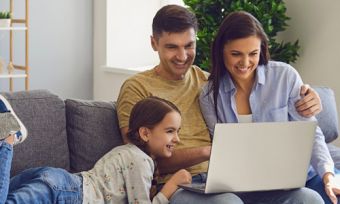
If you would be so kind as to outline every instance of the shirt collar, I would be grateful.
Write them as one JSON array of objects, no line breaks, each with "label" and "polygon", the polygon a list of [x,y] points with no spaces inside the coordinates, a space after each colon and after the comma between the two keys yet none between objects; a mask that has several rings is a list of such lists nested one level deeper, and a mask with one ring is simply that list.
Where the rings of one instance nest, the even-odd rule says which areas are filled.
[{"label": "shirt collar", "polygon": [[257,67],[256,72],[256,81],[255,83],[259,84],[264,85],[266,80],[265,71],[265,65],[261,65]]}]

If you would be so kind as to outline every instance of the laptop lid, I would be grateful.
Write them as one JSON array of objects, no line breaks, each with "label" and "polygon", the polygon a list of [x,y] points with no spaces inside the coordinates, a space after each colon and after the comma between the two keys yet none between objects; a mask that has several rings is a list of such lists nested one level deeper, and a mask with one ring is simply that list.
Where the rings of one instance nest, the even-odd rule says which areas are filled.
[{"label": "laptop lid", "polygon": [[298,121],[292,122],[277,122],[255,123],[232,123],[216,124],[209,165],[205,193],[234,192],[256,191],[297,188],[305,185],[308,169],[310,162],[316,126],[316,122]]}]

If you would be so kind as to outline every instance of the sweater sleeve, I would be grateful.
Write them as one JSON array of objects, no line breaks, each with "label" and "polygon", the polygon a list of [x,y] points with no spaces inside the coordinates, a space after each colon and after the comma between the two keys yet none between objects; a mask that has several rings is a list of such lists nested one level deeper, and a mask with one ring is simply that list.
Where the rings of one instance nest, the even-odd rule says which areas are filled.
[{"label": "sweater sleeve", "polygon": [[165,197],[163,193],[159,192],[153,199],[152,204],[168,204],[169,202],[169,200]]},{"label": "sweater sleeve", "polygon": [[[334,174],[334,163],[331,157],[328,149],[326,144],[324,135],[319,126],[316,130],[313,148],[312,153],[311,164],[321,178],[322,178],[325,173],[329,172]],[[303,83],[299,75],[295,69],[291,68],[290,76],[288,77],[291,81],[292,88],[290,93],[289,104],[288,103],[289,108],[289,112],[290,120],[298,120],[305,121],[307,120],[316,121],[316,117],[307,118],[300,116],[298,112],[296,111],[295,104],[298,99],[300,99],[300,88]]]}]

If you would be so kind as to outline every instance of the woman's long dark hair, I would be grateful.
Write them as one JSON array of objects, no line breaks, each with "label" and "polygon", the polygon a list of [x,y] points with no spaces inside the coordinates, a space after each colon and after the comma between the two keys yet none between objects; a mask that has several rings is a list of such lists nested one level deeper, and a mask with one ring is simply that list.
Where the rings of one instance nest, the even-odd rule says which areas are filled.
[{"label": "woman's long dark hair", "polygon": [[[139,129],[142,127],[146,127],[150,129],[154,128],[158,124],[162,121],[167,114],[174,111],[180,114],[180,110],[172,103],[164,99],[153,96],[150,96],[136,103],[132,109],[130,114],[129,125],[129,129],[127,135],[130,142],[138,147],[147,154],[150,155],[147,148],[146,143],[139,135]],[[150,190],[150,200],[156,195],[157,191],[157,181],[159,174],[156,161],[154,161],[155,165],[155,169],[153,178],[152,182],[152,186]]]},{"label": "woman's long dark hair", "polygon": [[213,91],[213,96],[216,115],[217,117],[217,100],[220,80],[227,72],[226,68],[224,64],[224,57],[223,53],[224,45],[229,42],[233,40],[255,36],[259,37],[261,41],[261,45],[259,65],[265,65],[268,63],[270,56],[268,48],[268,38],[262,27],[261,23],[253,16],[249,13],[242,11],[231,12],[228,16],[227,15],[220,26],[217,34],[212,44],[211,59],[212,62],[209,79],[210,83],[208,94]]}]

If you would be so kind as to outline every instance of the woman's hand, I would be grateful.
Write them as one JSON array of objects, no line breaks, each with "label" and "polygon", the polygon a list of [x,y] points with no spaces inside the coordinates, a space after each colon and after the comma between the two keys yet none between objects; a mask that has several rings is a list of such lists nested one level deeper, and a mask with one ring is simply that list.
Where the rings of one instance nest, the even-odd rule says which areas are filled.
[{"label": "woman's hand", "polygon": [[165,184],[161,190],[161,191],[166,198],[170,199],[170,198],[174,192],[178,189],[178,185],[182,184],[186,184],[191,183],[192,179],[191,175],[187,170],[183,169],[177,171]]},{"label": "woman's hand", "polygon": [[322,111],[322,105],[321,100],[317,92],[313,89],[307,84],[303,84],[305,85],[302,85],[300,90],[300,94],[302,98],[295,104],[296,109],[301,116],[307,117],[311,117],[316,115]]},{"label": "woman's hand", "polygon": [[338,202],[337,195],[340,195],[340,185],[335,182],[335,178],[334,178],[333,174],[328,172],[323,177],[323,181],[325,189],[325,191],[328,196],[332,202],[333,204],[337,204]]}]

